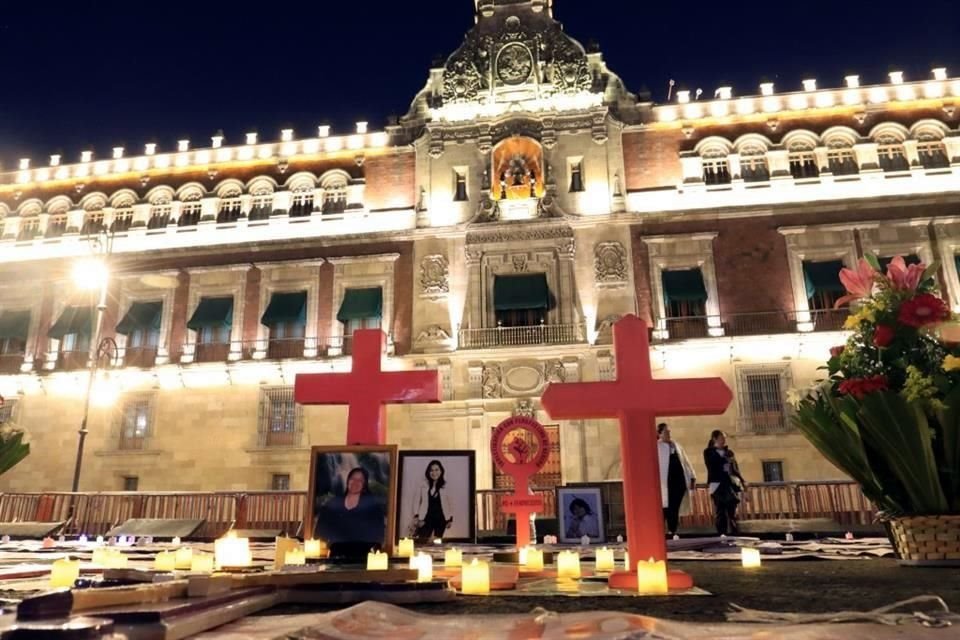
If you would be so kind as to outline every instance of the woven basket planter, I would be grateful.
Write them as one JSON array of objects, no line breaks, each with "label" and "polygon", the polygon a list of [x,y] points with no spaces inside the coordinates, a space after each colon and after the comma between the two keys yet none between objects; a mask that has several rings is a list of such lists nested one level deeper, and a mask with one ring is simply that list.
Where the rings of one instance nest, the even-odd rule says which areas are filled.
[{"label": "woven basket planter", "polygon": [[946,566],[955,567],[960,566],[960,514],[949,516],[916,516],[891,519],[888,523],[890,538],[902,565],[915,566]]}]

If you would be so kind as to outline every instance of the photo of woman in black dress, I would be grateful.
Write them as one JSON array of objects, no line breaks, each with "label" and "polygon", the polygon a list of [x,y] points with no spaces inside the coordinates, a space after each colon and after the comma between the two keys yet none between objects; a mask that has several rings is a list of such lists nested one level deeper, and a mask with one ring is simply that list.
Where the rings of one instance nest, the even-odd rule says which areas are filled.
[{"label": "photo of woman in black dress", "polygon": [[411,525],[414,539],[419,543],[428,542],[438,538],[442,539],[453,522],[453,510],[449,495],[444,489],[446,485],[444,465],[438,460],[431,460],[426,467],[424,474],[425,481],[421,484],[414,497],[414,501],[412,506],[413,518]]}]

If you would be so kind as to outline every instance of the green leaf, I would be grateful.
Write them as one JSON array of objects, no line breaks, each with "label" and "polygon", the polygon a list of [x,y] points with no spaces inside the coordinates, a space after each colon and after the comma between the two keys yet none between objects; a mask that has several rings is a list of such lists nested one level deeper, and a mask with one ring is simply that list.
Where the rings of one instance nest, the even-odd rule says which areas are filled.
[{"label": "green leaf", "polygon": [[17,432],[7,439],[0,442],[0,474],[3,474],[21,461],[29,454],[30,448],[29,444],[23,444],[22,440],[24,436],[24,432]]},{"label": "green leaf", "polygon": [[923,273],[921,278],[921,282],[925,282],[929,279],[934,278],[939,268],[939,262],[935,259],[931,264],[927,266]]},{"label": "green leaf", "polygon": [[881,270],[878,258],[872,253],[866,252],[863,257],[867,262],[874,270],[879,272]]},{"label": "green leaf", "polygon": [[940,428],[942,441],[941,445],[944,458],[943,463],[945,474],[947,478],[947,492],[951,499],[953,511],[960,511],[960,387],[958,387],[945,397],[943,405],[935,411]]}]

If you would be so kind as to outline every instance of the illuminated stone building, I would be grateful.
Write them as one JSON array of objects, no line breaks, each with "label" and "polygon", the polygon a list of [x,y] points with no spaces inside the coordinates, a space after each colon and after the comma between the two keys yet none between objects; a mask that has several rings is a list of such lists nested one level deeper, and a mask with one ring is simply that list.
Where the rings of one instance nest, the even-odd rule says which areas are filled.
[{"label": "illuminated stone building", "polygon": [[205,490],[305,488],[309,446],[344,442],[345,408],[294,407],[290,388],[296,374],[349,369],[350,335],[356,328],[381,326],[390,338],[387,368],[440,370],[444,403],[389,408],[389,438],[405,448],[477,450],[479,489],[494,486],[488,439],[494,425],[513,413],[533,414],[552,428],[555,452],[541,483],[591,481],[620,477],[616,426],[604,421],[549,421],[537,398],[550,381],[601,380],[614,376],[610,326],[623,315],[636,312],[652,326],[652,360],[658,377],[722,375],[737,397],[724,417],[673,420],[674,433],[696,459],[713,427],[730,432],[747,479],[808,480],[841,477],[790,427],[788,391],[814,382],[830,347],[843,341],[837,270],[866,253],[939,261],[943,290],[956,310],[960,300],[955,254],[960,243],[960,82],[941,69],[918,81],[894,73],[880,85],[848,77],[840,88],[760,86],[760,95],[737,96],[725,87],[699,101],[681,86],[664,105],[630,92],[597,51],[588,51],[559,28],[550,0],[477,0],[476,21],[460,48],[433,70],[405,116],[381,130],[294,132],[165,147],[151,144],[139,155],[125,150],[32,162],[0,175],[0,389],[9,415],[30,433],[34,453],[1,481],[3,490],[69,489],[96,327],[96,294],[80,291],[70,278],[71,266],[91,253],[91,236],[112,244],[102,336],[109,339],[97,360],[81,490]]}]

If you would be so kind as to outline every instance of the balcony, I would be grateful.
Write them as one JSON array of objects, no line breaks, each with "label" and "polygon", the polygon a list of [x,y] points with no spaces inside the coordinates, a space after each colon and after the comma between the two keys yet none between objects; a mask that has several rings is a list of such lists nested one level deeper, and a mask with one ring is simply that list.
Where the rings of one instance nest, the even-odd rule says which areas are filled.
[{"label": "balcony", "polygon": [[667,337],[659,337],[656,332],[651,331],[651,342],[666,342],[710,337],[710,329],[722,329],[722,336],[735,337],[792,333],[803,331],[823,332],[828,331],[842,331],[849,311],[845,308],[832,310],[813,310],[805,312],[783,311],[760,312],[714,316],[699,316],[665,319]]},{"label": "balcony", "polygon": [[128,367],[150,368],[155,365],[157,354],[157,347],[138,347],[136,348],[127,348],[124,353],[123,366]]},{"label": "balcony", "polygon": [[[238,360],[281,360],[304,359],[333,357],[340,354],[344,339],[340,337],[304,338],[276,339],[220,343],[185,343],[183,353],[188,354],[193,353],[193,363],[202,363],[227,362],[231,353],[235,348],[239,348]],[[129,357],[125,357],[124,366],[137,366],[152,367],[156,354],[155,349],[144,349],[145,354],[136,356],[143,359],[144,364],[137,364],[130,361]],[[152,356],[147,351],[152,351]]]},{"label": "balcony", "polygon": [[460,329],[459,334],[459,345],[461,349],[469,349],[522,346],[543,344],[556,345],[582,343],[586,341],[585,325],[581,324],[560,324],[556,325],[542,324],[534,326],[484,328],[478,329]]},{"label": "balcony", "polygon": [[14,374],[19,373],[24,362],[24,353],[10,353],[0,355],[0,374]]},{"label": "balcony", "polygon": [[231,348],[231,343],[225,342],[223,343],[199,343],[195,344],[194,353],[194,362],[201,363],[226,362]]}]

